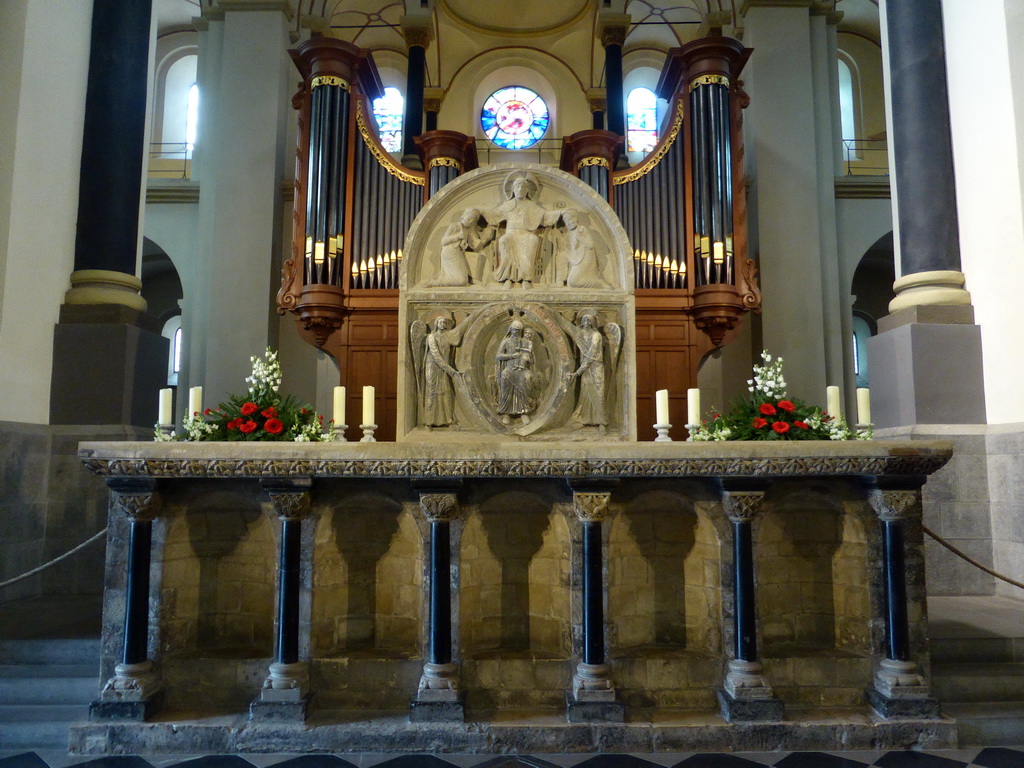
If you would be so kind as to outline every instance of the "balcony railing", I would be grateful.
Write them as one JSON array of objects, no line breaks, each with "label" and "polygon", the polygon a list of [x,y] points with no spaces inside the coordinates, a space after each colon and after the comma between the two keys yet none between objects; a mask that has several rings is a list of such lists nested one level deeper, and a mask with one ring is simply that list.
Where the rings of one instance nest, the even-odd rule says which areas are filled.
[{"label": "balcony railing", "polygon": [[182,142],[180,143],[152,143],[150,147],[148,169],[148,179],[190,179],[190,168],[193,149],[192,145]]},{"label": "balcony railing", "polygon": [[859,175],[889,176],[887,144],[886,139],[843,139],[843,162],[846,176]]}]

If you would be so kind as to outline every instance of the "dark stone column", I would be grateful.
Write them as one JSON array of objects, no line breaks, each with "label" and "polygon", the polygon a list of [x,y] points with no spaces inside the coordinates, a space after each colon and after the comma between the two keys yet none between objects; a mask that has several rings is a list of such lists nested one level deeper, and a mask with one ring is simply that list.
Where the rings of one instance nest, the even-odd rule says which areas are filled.
[{"label": "dark stone column", "polygon": [[420,162],[416,149],[414,138],[423,132],[423,116],[426,75],[426,50],[433,36],[433,32],[429,17],[422,19],[403,16],[401,20],[402,29],[408,48],[407,86],[405,96],[405,110],[403,120],[403,134],[402,163],[408,167],[419,168]]},{"label": "dark stone column", "polygon": [[753,520],[763,506],[763,489],[754,490],[730,483],[725,485],[724,506],[733,528],[734,560],[734,658],[729,663],[723,686],[718,695],[723,717],[729,722],[753,720],[779,721],[783,715],[783,703],[775,697],[767,680],[762,674],[762,666],[758,660],[756,633],[756,605],[752,527]]},{"label": "dark stone column", "polygon": [[[620,137],[625,138],[626,132],[625,99],[623,89],[622,51],[631,21],[629,14],[600,13],[598,21],[600,41],[605,50],[605,66],[604,79],[606,95],[606,111],[604,117],[608,130]],[[627,165],[625,152],[619,154],[619,163],[623,168]]]},{"label": "dark stone column", "polygon": [[432,130],[415,137],[415,144],[423,167],[427,172],[427,195],[431,197],[450,181],[465,173],[478,167],[478,162],[474,138],[455,131]]},{"label": "dark stone column", "polygon": [[49,422],[53,424],[127,424],[150,427],[157,419],[157,391],[166,384],[167,343],[154,319],[145,314],[147,304],[139,294],[143,283],[136,275],[140,197],[142,193],[151,11],[151,0],[94,0],[80,176],[74,267],[55,331]]},{"label": "dark stone column", "polygon": [[624,722],[624,706],[617,698],[605,652],[604,582],[603,578],[604,564],[602,541],[602,521],[606,517],[611,494],[609,484],[587,483],[570,483],[573,495],[573,510],[582,525],[582,549],[580,581],[582,585],[581,659],[577,666],[572,683],[572,689],[567,695],[567,717],[570,722]]},{"label": "dark stone column", "polygon": [[420,490],[420,509],[430,526],[429,596],[428,651],[418,689],[410,703],[410,721],[464,721],[464,701],[459,686],[459,666],[453,659],[452,622],[452,593],[451,524],[458,514],[457,491],[462,482],[457,480],[453,482],[433,481],[414,483]]},{"label": "dark stone column", "polygon": [[913,657],[908,616],[905,531],[906,520],[920,505],[920,488],[908,489],[882,490],[872,487],[869,491],[869,500],[881,523],[884,586],[885,656],[878,661],[875,672],[874,685],[868,692],[869,701],[877,713],[884,717],[934,717],[939,715],[939,703],[931,697],[928,684],[920,673]]},{"label": "dark stone column", "polygon": [[309,684],[308,665],[300,660],[300,597],[302,557],[302,520],[309,512],[311,478],[302,478],[293,480],[273,479],[261,481],[281,522],[281,534],[277,566],[277,627],[275,657],[259,695],[250,705],[250,720],[305,721],[309,712]]},{"label": "dark stone column", "polygon": [[162,704],[163,692],[159,675],[148,655],[150,573],[151,561],[152,522],[160,508],[160,499],[156,491],[156,481],[151,478],[109,478],[107,483],[111,490],[111,507],[124,514],[129,523],[129,534],[125,591],[125,612],[122,659],[115,667],[115,674],[107,681],[98,699],[90,704],[89,715],[91,720],[120,720],[143,721],[158,711]]},{"label": "dark stone column", "polygon": [[438,129],[438,116],[444,93],[443,89],[435,87],[424,88],[424,99],[423,106],[425,114],[425,119],[424,132],[429,133]]},{"label": "dark stone column", "polygon": [[592,129],[578,132],[564,138],[559,168],[566,172],[575,175],[599,193],[605,200],[610,202],[611,190],[611,171],[615,167],[621,148],[621,137],[609,131]]},{"label": "dark stone column", "polygon": [[878,320],[879,334],[868,342],[870,384],[875,393],[875,427],[882,428],[933,423],[986,423],[980,327],[974,324],[974,314],[961,266],[945,62],[941,0],[921,0],[912,4],[890,0],[885,8],[893,132],[891,150],[902,276],[893,283],[896,296],[889,306],[889,315]]}]

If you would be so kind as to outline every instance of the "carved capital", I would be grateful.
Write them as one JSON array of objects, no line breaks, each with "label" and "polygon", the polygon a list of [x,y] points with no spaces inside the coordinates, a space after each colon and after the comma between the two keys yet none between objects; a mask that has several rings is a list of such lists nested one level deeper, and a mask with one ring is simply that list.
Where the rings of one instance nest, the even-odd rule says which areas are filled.
[{"label": "carved capital", "polygon": [[432,523],[437,522],[451,522],[458,514],[458,506],[456,494],[451,493],[421,493],[420,498],[420,508],[427,520]]},{"label": "carved capital", "polygon": [[117,493],[114,500],[115,508],[122,512],[132,522],[149,522],[156,518],[161,506],[161,500],[158,494],[154,492],[146,492],[142,493]]},{"label": "carved capital", "polygon": [[745,492],[727,492],[725,502],[725,511],[731,522],[751,522],[763,507],[764,493],[759,491]]},{"label": "carved capital", "polygon": [[267,492],[275,512],[281,519],[286,521],[299,520],[308,513],[310,506],[310,495],[308,491],[287,491],[276,490]]},{"label": "carved capital", "polygon": [[895,522],[904,520],[909,517],[917,504],[919,496],[919,492],[915,490],[888,490],[872,492],[870,502],[872,507],[879,519],[885,522]]},{"label": "carved capital", "polygon": [[434,36],[433,28],[429,16],[422,16],[401,16],[400,23],[403,36],[408,47],[419,46],[424,48],[428,47]]},{"label": "carved capital", "polygon": [[602,46],[615,45],[623,46],[632,20],[629,14],[601,13],[598,20],[598,33]]},{"label": "carved capital", "polygon": [[582,522],[599,522],[606,517],[611,494],[607,492],[573,492],[573,511]]}]

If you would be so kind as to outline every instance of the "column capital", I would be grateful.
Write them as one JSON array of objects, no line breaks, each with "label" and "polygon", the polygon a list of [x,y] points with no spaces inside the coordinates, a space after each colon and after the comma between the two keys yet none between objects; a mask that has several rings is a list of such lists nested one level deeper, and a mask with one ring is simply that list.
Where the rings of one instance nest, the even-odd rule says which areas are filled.
[{"label": "column capital", "polygon": [[444,89],[439,87],[428,87],[424,89],[424,111],[437,113],[440,109],[446,93]]},{"label": "column capital", "polygon": [[587,88],[585,95],[587,99],[589,108],[591,112],[605,112],[607,109],[607,93],[605,88],[595,88]]},{"label": "column capital", "polygon": [[607,491],[573,491],[573,511],[582,522],[601,522],[607,515],[611,494]]},{"label": "column capital", "polygon": [[[295,13],[295,0],[213,0],[210,7],[211,11],[215,13],[219,11],[220,13],[240,11],[279,11],[289,20],[293,18]],[[204,11],[204,16],[208,13]]]},{"label": "column capital", "polygon": [[113,507],[124,514],[132,522],[149,522],[157,517],[163,502],[156,490],[156,480],[152,478],[109,478],[106,483],[112,492],[112,503]]},{"label": "column capital", "polygon": [[724,504],[726,514],[731,522],[751,522],[763,508],[764,496],[764,491],[726,491]]},{"label": "column capital", "polygon": [[632,20],[630,14],[608,13],[599,13],[598,18],[598,37],[603,47],[610,45],[624,45]]},{"label": "column capital", "polygon": [[311,478],[299,478],[294,480],[284,479],[263,480],[260,485],[267,493],[275,512],[281,520],[288,521],[300,520],[308,514],[310,506],[310,490],[312,482]]},{"label": "column capital", "polygon": [[450,522],[458,516],[459,510],[456,493],[451,492],[447,493],[441,492],[420,492],[420,510],[429,522]]},{"label": "column capital", "polygon": [[869,502],[873,510],[882,522],[898,522],[910,518],[918,504],[920,494],[918,490],[874,490],[869,495]]},{"label": "column capital", "polygon": [[408,47],[418,46],[426,49],[434,38],[434,32],[431,15],[427,14],[402,15],[399,21],[404,39]]}]

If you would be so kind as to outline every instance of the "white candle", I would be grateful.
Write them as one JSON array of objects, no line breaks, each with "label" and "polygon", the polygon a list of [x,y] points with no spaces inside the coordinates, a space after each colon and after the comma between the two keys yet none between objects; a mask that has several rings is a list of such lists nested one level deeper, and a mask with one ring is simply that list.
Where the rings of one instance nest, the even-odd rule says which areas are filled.
[{"label": "white candle", "polygon": [[857,395],[858,424],[865,425],[871,424],[870,391],[868,388],[857,388]]},{"label": "white candle", "polygon": [[664,389],[656,391],[656,423],[660,425],[669,424],[669,398],[667,389]]},{"label": "white candle", "polygon": [[200,386],[190,388],[189,393],[189,397],[188,416],[190,417],[197,413],[202,413],[202,400],[203,388]]},{"label": "white candle", "polygon": [[696,425],[700,423],[700,392],[699,388],[689,388],[687,392],[688,420],[687,425]]},{"label": "white candle", "polygon": [[168,388],[164,388],[159,391],[158,423],[161,425],[169,425],[173,424],[172,405],[172,389]]},{"label": "white candle", "polygon": [[362,412],[363,425],[374,425],[374,386],[363,386]]},{"label": "white candle", "polygon": [[840,390],[838,386],[828,386],[826,392],[826,412],[831,416],[837,418],[841,416],[840,395]]},{"label": "white candle", "polygon": [[335,386],[333,392],[333,418],[335,426],[339,426],[345,424],[345,406],[346,388],[343,386]]}]

